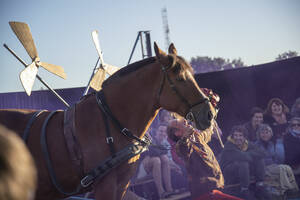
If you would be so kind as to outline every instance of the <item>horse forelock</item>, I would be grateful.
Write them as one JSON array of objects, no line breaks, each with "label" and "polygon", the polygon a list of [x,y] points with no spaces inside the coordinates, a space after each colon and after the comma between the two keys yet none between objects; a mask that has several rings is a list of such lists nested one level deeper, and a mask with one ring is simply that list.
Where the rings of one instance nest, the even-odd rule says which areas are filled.
[{"label": "horse forelock", "polygon": [[177,56],[177,60],[179,60],[179,63],[180,61],[182,67],[183,67],[184,70],[189,70],[191,73],[192,74],[194,75],[194,71],[190,64],[188,64],[190,63],[186,61],[183,57],[179,56]]}]

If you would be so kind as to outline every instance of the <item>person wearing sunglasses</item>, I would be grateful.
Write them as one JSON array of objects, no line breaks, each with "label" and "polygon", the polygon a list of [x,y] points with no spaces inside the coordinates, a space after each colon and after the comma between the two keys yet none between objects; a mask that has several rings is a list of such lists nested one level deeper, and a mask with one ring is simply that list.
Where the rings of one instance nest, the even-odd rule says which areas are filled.
[{"label": "person wearing sunglasses", "polygon": [[287,133],[284,137],[283,143],[284,141],[285,157],[285,163],[291,166],[293,170],[298,186],[300,186],[300,117],[293,117],[289,122]]}]

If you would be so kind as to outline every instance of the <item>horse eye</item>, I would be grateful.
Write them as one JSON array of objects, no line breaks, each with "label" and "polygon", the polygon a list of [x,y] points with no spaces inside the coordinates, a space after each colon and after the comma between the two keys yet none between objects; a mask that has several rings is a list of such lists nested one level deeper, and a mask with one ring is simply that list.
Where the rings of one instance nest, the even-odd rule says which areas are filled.
[{"label": "horse eye", "polygon": [[173,70],[172,70],[175,74],[179,74],[181,70],[181,68],[180,64],[176,64],[173,68]]}]

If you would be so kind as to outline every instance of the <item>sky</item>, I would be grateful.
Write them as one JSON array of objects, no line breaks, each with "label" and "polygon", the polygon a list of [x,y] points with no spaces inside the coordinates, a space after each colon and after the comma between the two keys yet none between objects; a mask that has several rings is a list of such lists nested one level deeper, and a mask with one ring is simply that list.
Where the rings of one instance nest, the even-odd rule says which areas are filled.
[{"label": "sky", "polygon": [[[54,89],[86,86],[93,71],[98,56],[90,35],[93,30],[98,30],[102,50],[105,62],[120,67],[126,66],[135,41],[138,31],[150,30],[152,44],[155,40],[161,49],[166,50],[162,14],[162,8],[167,8],[170,41],[174,43],[178,53],[189,61],[193,57],[199,56],[222,57],[228,59],[240,58],[248,66],[271,62],[280,54],[290,50],[300,53],[300,0],[206,0],[125,0],[54,0],[48,1],[28,0],[24,1],[18,0],[0,0],[0,93],[23,91],[19,75],[24,66],[3,47],[4,42],[14,51],[29,65],[31,60],[9,26],[8,21],[18,21],[27,23],[30,27],[37,50],[42,61],[62,66],[67,74],[66,81],[40,68],[38,74],[45,81]],[[131,62],[142,60],[140,44],[138,44]],[[38,90],[45,87],[36,80],[34,84],[33,90]]]}]

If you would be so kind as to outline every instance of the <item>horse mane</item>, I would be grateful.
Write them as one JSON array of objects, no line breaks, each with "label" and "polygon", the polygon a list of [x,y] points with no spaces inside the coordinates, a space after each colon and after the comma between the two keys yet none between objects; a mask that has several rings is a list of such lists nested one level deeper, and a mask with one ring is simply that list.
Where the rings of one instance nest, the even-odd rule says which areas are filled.
[{"label": "horse mane", "polygon": [[[108,85],[111,82],[120,78],[121,77],[126,75],[132,72],[136,71],[141,68],[148,65],[153,63],[156,61],[156,57],[150,57],[136,62],[128,65],[122,68],[115,73],[103,82],[102,87],[104,87]],[[177,59],[183,62],[188,64],[187,67],[184,66],[186,65],[183,65],[184,68],[187,68],[194,76],[194,70],[184,58],[180,56],[176,56]],[[171,57],[170,55],[169,57]]]},{"label": "horse mane", "polygon": [[143,67],[153,63],[156,61],[156,57],[150,57],[136,62],[128,65],[122,68],[115,73],[107,79],[104,81],[102,86],[104,87],[112,81],[117,79],[128,74],[137,70]]}]

